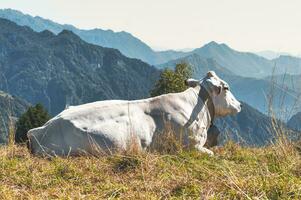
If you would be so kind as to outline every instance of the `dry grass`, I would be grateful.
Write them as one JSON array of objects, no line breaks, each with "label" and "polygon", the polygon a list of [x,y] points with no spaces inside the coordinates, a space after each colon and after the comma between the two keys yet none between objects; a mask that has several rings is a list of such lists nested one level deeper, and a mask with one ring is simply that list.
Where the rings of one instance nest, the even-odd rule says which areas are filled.
[{"label": "dry grass", "polygon": [[301,159],[300,152],[289,142],[280,141],[273,145],[263,148],[244,148],[229,142],[226,146],[213,149],[216,155],[212,157],[193,151],[184,151],[171,155],[165,155],[153,153],[114,155],[97,158],[93,157],[77,157],[44,159],[32,156],[25,147],[16,146],[12,145],[0,148],[0,199],[108,199],[112,198],[127,199],[257,199],[301,199]]},{"label": "dry grass", "polygon": [[158,147],[150,148],[147,154],[140,151],[135,142],[128,151],[117,154],[104,156],[87,156],[62,158],[56,157],[48,159],[32,156],[25,146],[17,146],[13,144],[14,128],[10,125],[10,140],[9,145],[0,147],[0,199],[117,199],[301,199],[301,143],[292,144],[284,136],[284,130],[277,125],[275,120],[274,128],[279,132],[278,139],[273,145],[260,148],[252,148],[242,147],[231,142],[227,143],[224,147],[217,147],[213,149],[215,156],[211,157],[189,148],[183,148],[181,144],[182,134],[176,137],[171,127],[166,126],[166,130],[157,140]]}]

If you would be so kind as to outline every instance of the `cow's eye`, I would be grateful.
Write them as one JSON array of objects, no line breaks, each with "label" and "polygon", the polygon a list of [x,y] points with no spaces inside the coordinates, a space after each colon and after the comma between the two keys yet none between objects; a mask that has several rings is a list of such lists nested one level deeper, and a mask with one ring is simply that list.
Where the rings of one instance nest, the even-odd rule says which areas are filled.
[{"label": "cow's eye", "polygon": [[229,87],[225,86],[224,89],[225,90],[229,90]]}]

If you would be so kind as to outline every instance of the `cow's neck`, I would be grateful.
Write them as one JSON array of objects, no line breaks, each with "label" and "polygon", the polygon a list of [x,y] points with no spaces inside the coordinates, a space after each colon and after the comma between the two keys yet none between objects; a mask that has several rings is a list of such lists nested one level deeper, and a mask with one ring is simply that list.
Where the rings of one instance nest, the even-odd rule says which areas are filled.
[{"label": "cow's neck", "polygon": [[209,93],[207,89],[205,87],[201,87],[199,90],[198,96],[199,96],[204,103],[205,105],[208,109],[210,116],[211,122],[211,126],[213,122],[215,117],[215,109],[214,104],[212,98]]},{"label": "cow's neck", "polygon": [[179,93],[173,93],[167,94],[152,98],[150,98],[151,104],[145,104],[145,112],[160,115],[165,112],[168,114],[175,114],[179,115],[183,117],[181,123],[187,127],[194,123],[200,119],[206,123],[208,129],[214,117],[214,109],[213,104],[209,95],[206,91],[201,91],[201,88],[199,86],[194,88],[189,88],[183,92]]},{"label": "cow's neck", "polygon": [[[192,117],[189,118],[186,124],[186,126],[188,126],[192,124],[196,119],[206,117],[204,116],[209,116],[208,123],[209,121],[207,128],[209,128],[212,124],[214,119],[215,113],[214,105],[211,97],[207,90],[203,87],[198,86],[187,90],[184,92],[190,94],[187,96],[194,96],[193,101],[193,111]],[[206,112],[207,113],[202,113],[202,112]],[[197,115],[198,116],[193,116],[193,115]],[[195,111],[197,112],[194,113],[194,110]]]}]

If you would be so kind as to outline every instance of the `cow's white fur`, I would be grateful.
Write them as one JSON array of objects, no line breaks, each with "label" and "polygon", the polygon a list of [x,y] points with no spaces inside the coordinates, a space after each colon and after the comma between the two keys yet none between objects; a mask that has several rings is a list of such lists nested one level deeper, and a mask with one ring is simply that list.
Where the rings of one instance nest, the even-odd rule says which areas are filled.
[{"label": "cow's white fur", "polygon": [[116,149],[127,149],[133,140],[142,148],[144,148],[150,145],[154,136],[163,130],[166,120],[170,122],[175,131],[182,130],[188,138],[188,132],[192,132],[192,136],[196,142],[195,146],[199,151],[211,154],[213,152],[203,147],[206,141],[207,135],[207,131],[211,123],[211,117],[207,107],[198,95],[201,88],[205,88],[211,97],[215,107],[215,116],[217,117],[240,112],[240,104],[227,88],[227,83],[220,79],[215,73],[210,71],[205,78],[200,81],[189,79],[186,84],[193,86],[183,92],[167,94],[152,98],[131,101],[117,100],[100,101],[77,106],[72,106],[65,110],[41,127],[33,129],[28,132],[28,136],[32,152],[36,154],[74,155],[83,152],[94,153],[95,149],[95,143],[102,151],[110,151]]}]

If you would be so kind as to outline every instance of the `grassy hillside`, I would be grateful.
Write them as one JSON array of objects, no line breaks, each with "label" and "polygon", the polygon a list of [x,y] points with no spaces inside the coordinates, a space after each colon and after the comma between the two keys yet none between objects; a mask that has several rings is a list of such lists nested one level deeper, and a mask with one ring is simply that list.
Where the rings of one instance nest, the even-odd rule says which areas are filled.
[{"label": "grassy hillside", "polygon": [[93,157],[59,158],[45,159],[31,156],[25,147],[12,146],[2,147],[0,151],[0,199],[101,199],[105,198],[128,199],[200,199],[247,199],[301,199],[301,155],[295,146],[286,142],[280,142],[275,145],[263,148],[243,148],[232,143],[213,149],[216,155],[211,157],[192,151],[183,151],[173,154],[165,155],[153,153],[119,155],[109,156],[97,158]]}]

